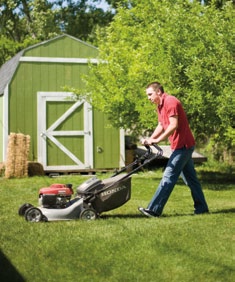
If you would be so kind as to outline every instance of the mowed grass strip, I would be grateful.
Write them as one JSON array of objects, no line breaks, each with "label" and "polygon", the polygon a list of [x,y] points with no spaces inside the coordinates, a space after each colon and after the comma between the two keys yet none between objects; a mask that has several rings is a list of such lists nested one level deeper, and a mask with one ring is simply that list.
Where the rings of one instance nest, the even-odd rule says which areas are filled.
[{"label": "mowed grass strip", "polygon": [[[0,179],[0,188],[1,200],[0,213],[1,225],[0,240],[1,255],[8,259],[0,273],[1,281],[13,277],[15,281],[57,281],[106,282],[127,281],[181,281],[234,281],[235,269],[235,251],[234,246],[235,222],[234,218],[235,206],[234,200],[235,194],[235,184],[231,181],[226,181],[223,187],[222,182],[215,184],[214,178],[202,180],[204,191],[210,210],[210,214],[206,215],[193,216],[193,205],[189,190],[180,179],[166,206],[162,218],[146,218],[137,211],[138,206],[147,206],[160,180],[162,173],[160,169],[156,171],[140,173],[132,176],[132,195],[131,200],[121,207],[102,214],[100,219],[88,222],[79,220],[58,222],[38,223],[26,222],[24,218],[18,216],[18,207],[27,201],[37,206],[39,188],[48,186],[53,183],[72,183],[76,191],[76,186],[87,180],[87,176],[71,176],[56,178],[38,177],[19,179]],[[109,175],[100,175],[101,178],[105,178]]]}]

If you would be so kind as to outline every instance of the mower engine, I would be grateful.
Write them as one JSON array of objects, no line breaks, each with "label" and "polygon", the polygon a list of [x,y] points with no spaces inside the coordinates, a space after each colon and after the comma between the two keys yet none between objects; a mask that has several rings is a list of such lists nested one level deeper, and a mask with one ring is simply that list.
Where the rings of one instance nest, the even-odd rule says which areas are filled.
[{"label": "mower engine", "polygon": [[72,184],[53,184],[49,187],[41,188],[39,191],[39,206],[46,208],[51,208],[55,209],[56,208],[58,209],[65,208],[70,200],[73,193]]}]

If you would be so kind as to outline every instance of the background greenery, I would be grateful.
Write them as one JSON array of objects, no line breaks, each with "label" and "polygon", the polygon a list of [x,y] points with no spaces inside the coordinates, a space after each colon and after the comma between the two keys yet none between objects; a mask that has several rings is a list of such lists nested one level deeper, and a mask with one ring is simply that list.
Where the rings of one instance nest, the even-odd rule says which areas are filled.
[{"label": "background greenery", "polygon": [[[95,34],[96,30],[108,25],[112,19],[114,14],[114,10],[103,10],[102,7],[97,6],[102,1],[98,0],[15,0],[0,0],[0,65],[10,58],[16,53],[22,49],[38,42],[46,40],[58,34],[65,33],[69,34],[83,40],[96,44],[96,38]],[[117,1],[112,1],[114,5]]]},{"label": "background greenery", "polygon": [[[74,188],[90,176],[67,176],[58,178],[38,177],[19,179],[0,179],[0,189],[1,199],[0,214],[1,228],[0,237],[1,281],[32,281],[36,282],[47,281],[77,281],[86,282],[148,281],[152,282],[159,281],[195,282],[202,281],[234,281],[235,269],[235,247],[234,243],[235,225],[234,215],[235,209],[234,200],[235,192],[234,175],[227,174],[225,170],[215,171],[201,167],[198,171],[210,209],[210,214],[206,215],[193,216],[193,206],[189,190],[180,180],[176,186],[165,208],[163,216],[159,218],[146,218],[138,212],[137,207],[147,205],[154,192],[162,174],[161,170],[141,172],[132,176],[132,199],[121,207],[103,214],[100,219],[90,222],[84,222],[79,220],[59,222],[37,223],[26,222],[24,218],[18,216],[18,208],[22,203],[27,202],[37,205],[37,195],[39,188],[48,186],[52,183],[73,183]],[[98,175],[99,178],[106,178],[110,175]]]},{"label": "background greenery", "polygon": [[72,84],[66,87],[79,95],[84,95],[91,101],[94,106],[108,114],[110,118],[110,122],[113,126],[122,127],[138,135],[140,131],[151,131],[156,123],[154,108],[148,102],[144,93],[146,84],[152,80],[159,80],[165,87],[166,91],[178,97],[182,101],[198,144],[208,145],[207,150],[218,160],[233,163],[234,157],[235,136],[234,85],[233,79],[234,41],[233,31],[234,27],[234,0],[198,0],[192,1],[176,0],[144,0],[140,1],[132,0],[108,0],[103,2],[107,4],[105,9],[101,5],[101,0],[57,0],[53,1],[45,0],[0,0],[0,65],[24,48],[62,33],[66,33],[99,47],[101,61],[106,63],[91,68],[93,74],[86,78],[87,89],[74,89]]},{"label": "background greenery", "polygon": [[[213,4],[206,6],[202,5],[197,1],[185,1],[181,0],[161,1],[149,0],[151,1],[133,1],[131,8],[120,7],[117,14],[107,29],[106,36],[102,33],[99,39],[100,58],[104,62],[96,66],[91,66],[92,74],[87,78],[88,90],[93,105],[109,115],[112,124],[133,131],[135,135],[146,130],[152,131],[156,126],[156,119],[155,106],[151,105],[146,97],[145,90],[146,85],[152,81],[160,81],[167,93],[174,95],[182,101],[192,129],[197,140],[205,144],[209,140],[213,147],[212,154],[220,153],[221,157],[224,151],[234,150],[235,134],[234,85],[233,81],[234,39],[231,33],[235,24],[233,2],[228,2],[220,10]],[[77,93],[81,95],[78,88]]]},{"label": "background greenery", "polygon": [[[94,106],[102,108],[108,114],[110,110],[114,118],[112,123],[130,129],[133,125],[151,130],[155,121],[153,109],[144,98],[144,86],[151,80],[157,78],[166,86],[166,90],[182,99],[198,141],[202,140],[202,144],[208,144],[206,154],[222,161],[226,160],[226,155],[233,150],[235,137],[234,133],[233,56],[234,43],[232,32],[234,25],[234,1],[216,0],[206,1],[127,1],[107,0],[112,10],[105,11],[97,6],[100,1],[94,1],[0,0],[0,65],[26,47],[63,33],[67,33],[98,46],[100,50],[100,58],[109,62],[93,70],[93,75],[87,83],[89,89],[98,96],[92,96]],[[105,281],[109,282],[124,281],[191,281],[234,281],[235,270],[234,223],[234,202],[235,190],[233,166],[218,168],[218,162],[197,168],[210,209],[210,215],[193,216],[192,202],[189,191],[180,180],[175,188],[161,218],[157,219],[147,219],[137,212],[137,206],[146,206],[153,194],[161,176],[161,171],[140,173],[132,178],[132,199],[120,208],[103,214],[101,219],[91,222],[73,221],[32,224],[18,216],[18,208],[24,201],[37,205],[38,189],[56,182],[79,184],[86,180],[86,176],[71,176],[60,178],[37,177],[21,179],[8,179],[0,178],[0,193],[1,197],[0,214],[1,225],[0,238],[0,281],[59,281]],[[82,95],[81,90],[77,89],[77,94]],[[228,158],[228,162],[232,163],[232,158]]]}]

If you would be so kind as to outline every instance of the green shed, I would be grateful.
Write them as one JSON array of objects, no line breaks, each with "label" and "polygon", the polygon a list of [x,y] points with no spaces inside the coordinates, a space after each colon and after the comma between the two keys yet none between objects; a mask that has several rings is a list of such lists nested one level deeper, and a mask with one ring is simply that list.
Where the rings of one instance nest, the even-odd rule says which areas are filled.
[{"label": "green shed", "polygon": [[1,67],[0,72],[0,163],[6,160],[8,137],[11,132],[29,135],[31,139],[29,161],[34,161],[42,164],[45,172],[67,172],[100,170],[117,168],[123,166],[125,162],[125,139],[123,131],[110,127],[106,116],[92,108],[90,104],[83,100],[74,101],[72,93],[64,92],[64,86],[68,86],[81,89],[85,86],[82,78],[83,74],[88,74],[88,63],[98,64],[98,49],[82,41],[68,35],[61,35],[45,42],[24,49]]}]

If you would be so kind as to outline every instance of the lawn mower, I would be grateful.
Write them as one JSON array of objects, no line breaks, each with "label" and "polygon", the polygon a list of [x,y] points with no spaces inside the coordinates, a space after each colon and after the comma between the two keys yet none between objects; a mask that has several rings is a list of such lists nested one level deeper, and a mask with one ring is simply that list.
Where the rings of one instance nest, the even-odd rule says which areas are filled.
[{"label": "lawn mower", "polygon": [[144,154],[138,157],[130,164],[119,170],[108,179],[100,180],[95,176],[89,179],[77,187],[75,195],[71,184],[53,184],[49,187],[44,187],[39,190],[39,203],[38,207],[33,206],[32,204],[26,203],[20,206],[18,213],[20,216],[24,216],[27,221],[32,222],[48,221],[69,220],[77,219],[86,220],[94,220],[99,217],[102,212],[112,210],[121,206],[131,199],[131,175],[162,155],[163,151],[157,144],[152,145],[157,149],[157,153],[153,153],[151,148],[149,145],[145,145],[146,150]]}]

